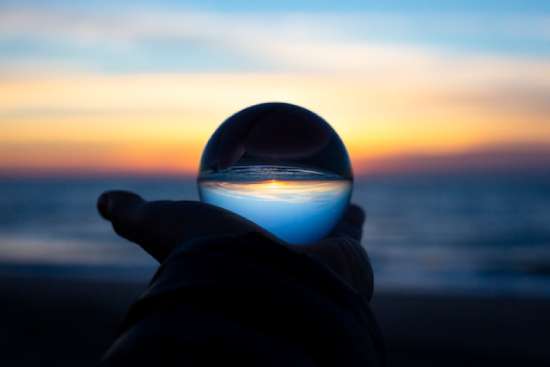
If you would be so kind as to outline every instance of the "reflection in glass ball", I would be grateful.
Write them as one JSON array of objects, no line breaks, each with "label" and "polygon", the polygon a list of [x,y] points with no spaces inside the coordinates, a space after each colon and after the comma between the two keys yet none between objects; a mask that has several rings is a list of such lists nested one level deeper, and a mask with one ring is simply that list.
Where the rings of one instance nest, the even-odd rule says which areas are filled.
[{"label": "reflection in glass ball", "polygon": [[353,179],[350,161],[344,145],[334,130],[322,118],[310,111],[295,105],[283,103],[266,103],[249,107],[229,117],[216,131],[210,139],[202,155],[198,182],[200,199],[204,202],[230,210],[256,223],[284,241],[295,244],[305,244],[314,242],[326,236],[340,219],[349,202]]}]

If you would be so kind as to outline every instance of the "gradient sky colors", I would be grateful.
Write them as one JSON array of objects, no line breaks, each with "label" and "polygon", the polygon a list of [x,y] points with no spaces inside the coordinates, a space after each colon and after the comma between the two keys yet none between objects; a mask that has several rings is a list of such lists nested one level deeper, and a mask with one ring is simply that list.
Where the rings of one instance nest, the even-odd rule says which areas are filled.
[{"label": "gradient sky colors", "polygon": [[251,104],[268,101],[284,101],[302,105],[324,116],[339,133],[349,149],[357,172],[407,170],[426,159],[440,167],[456,167],[469,160],[485,167],[513,164],[532,167],[550,163],[550,4],[536,1],[486,1],[482,2],[390,1],[365,6],[366,2],[286,1],[273,2],[221,1],[100,2],[96,1],[1,2],[0,9],[0,172],[24,174],[87,173],[195,173],[202,147],[223,118]]}]

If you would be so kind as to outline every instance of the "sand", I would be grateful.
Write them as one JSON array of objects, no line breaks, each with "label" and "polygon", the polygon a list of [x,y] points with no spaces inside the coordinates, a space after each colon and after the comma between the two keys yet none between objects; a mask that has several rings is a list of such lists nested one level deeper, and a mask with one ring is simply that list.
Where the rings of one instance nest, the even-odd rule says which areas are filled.
[{"label": "sand", "polygon": [[[550,366],[550,300],[523,298],[444,296],[413,294],[402,292],[378,292],[373,301],[373,308],[380,322],[386,341],[391,366]],[[0,366],[93,366],[110,343],[114,333],[127,307],[146,286],[142,283],[38,278],[30,276],[1,276],[0,291],[2,295],[0,318]]]}]

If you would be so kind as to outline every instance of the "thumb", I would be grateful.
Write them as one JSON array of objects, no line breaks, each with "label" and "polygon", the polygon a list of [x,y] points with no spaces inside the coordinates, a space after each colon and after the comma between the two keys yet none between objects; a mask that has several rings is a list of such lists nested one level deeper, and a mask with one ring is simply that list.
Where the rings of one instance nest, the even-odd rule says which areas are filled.
[{"label": "thumb", "polygon": [[138,195],[134,193],[126,191],[106,191],[98,199],[97,204],[97,208],[101,216],[106,220],[110,221],[115,232],[120,236],[128,240],[138,244],[147,252],[156,259],[160,261],[166,257],[172,247],[164,246],[160,240],[153,244],[148,242],[147,224],[147,220],[144,209],[146,201]]},{"label": "thumb", "polygon": [[194,201],[145,201],[136,194],[124,191],[108,191],[100,196],[97,204],[99,213],[112,223],[113,228],[117,234],[139,245],[147,252],[160,262],[164,261],[174,248],[189,240],[207,236],[236,235],[251,232],[256,232],[271,238],[272,236],[264,230],[253,223],[234,213],[212,205]]},{"label": "thumb", "polygon": [[107,191],[100,195],[97,202],[97,209],[103,218],[112,222],[115,222],[122,217],[126,217],[139,206],[145,202],[139,195],[126,191],[120,191],[114,190],[112,191]]}]

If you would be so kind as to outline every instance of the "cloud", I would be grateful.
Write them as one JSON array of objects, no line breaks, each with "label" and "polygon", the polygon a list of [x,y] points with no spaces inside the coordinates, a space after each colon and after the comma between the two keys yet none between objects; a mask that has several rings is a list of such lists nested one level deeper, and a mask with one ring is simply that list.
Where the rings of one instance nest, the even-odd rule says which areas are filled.
[{"label": "cloud", "polygon": [[[471,15],[430,14],[338,13],[331,14],[277,13],[252,13],[183,11],[179,10],[169,12],[151,9],[143,10],[130,9],[118,12],[80,11],[65,9],[36,9],[7,7],[0,12],[0,33],[3,38],[26,38],[36,42],[64,43],[75,49],[66,51],[77,53],[86,47],[127,59],[128,69],[132,71],[132,58],[138,59],[150,51],[147,45],[156,44],[157,61],[170,55],[173,49],[189,47],[188,55],[205,48],[239,55],[243,60],[250,60],[251,68],[264,68],[267,63],[273,70],[294,71],[316,70],[327,71],[358,71],[398,62],[412,64],[449,53],[457,36],[475,44],[477,38],[489,36],[501,44],[519,37],[524,43],[529,39],[545,42],[550,39],[550,16],[523,15],[486,17]],[[426,41],[443,35],[449,36],[434,44]],[[484,54],[483,46],[466,54]],[[98,62],[87,54],[89,62]]]},{"label": "cloud", "polygon": [[451,103],[466,108],[488,111],[500,110],[504,113],[509,114],[513,114],[520,118],[531,118],[535,116],[546,123],[550,123],[550,83],[544,82],[521,82],[517,81],[512,83],[498,83],[488,86],[483,86],[473,89],[458,91],[450,91],[445,98]]},{"label": "cloud", "polygon": [[548,40],[550,36],[550,14],[538,14],[443,13],[343,12],[226,12],[191,10],[166,10],[151,8],[142,9],[134,7],[108,11],[93,9],[80,10],[49,7],[36,8],[7,6],[0,8],[0,32],[7,34],[31,34],[44,37],[61,37],[85,42],[106,41],[127,41],[150,37],[172,37],[208,40],[240,38],[253,38],[257,36],[280,36],[284,38],[291,36],[302,40],[315,38],[350,39],[383,39],[386,34],[398,41],[397,37],[404,37],[428,35],[438,32],[442,34],[469,35],[520,36],[524,38]]},{"label": "cloud", "polygon": [[545,175],[550,174],[550,145],[537,142],[521,142],[512,144],[502,144],[490,146],[472,148],[459,152],[443,154],[412,154],[381,157],[357,162],[360,171],[363,175],[392,174],[426,174],[449,173],[472,174],[493,174],[498,173],[515,174],[527,173]]},{"label": "cloud", "polygon": [[[21,53],[16,57],[0,47],[0,143],[21,147],[19,156],[32,161],[48,152],[64,152],[62,144],[69,143],[74,147],[101,144],[116,145],[113,155],[123,163],[153,169],[158,162],[167,161],[180,145],[190,146],[189,155],[199,156],[202,145],[219,122],[232,113],[250,104],[276,100],[301,104],[321,114],[339,131],[357,161],[421,151],[442,154],[480,144],[516,141],[550,141],[550,65],[547,58],[513,53],[497,55],[478,50],[474,52],[457,52],[436,44],[391,39],[410,32],[416,35],[439,31],[473,36],[484,32],[543,40],[547,39],[549,23],[544,16],[509,16],[490,22],[470,15],[420,16],[373,14],[228,13],[185,11],[72,12],[65,9],[10,9],[0,10],[0,41],[26,39],[26,45],[42,42],[45,53],[37,55]],[[237,69],[223,58],[225,52],[245,66]],[[50,166],[62,165],[62,153],[52,155]],[[153,141],[139,153],[133,147],[148,139]],[[203,70],[207,60],[220,65],[218,70]],[[169,60],[177,67],[167,70],[159,61]],[[50,47],[61,44],[63,52],[49,53]],[[46,144],[37,150],[31,148],[35,144]],[[187,60],[194,56],[195,69]],[[378,37],[387,30],[391,37]]]},{"label": "cloud", "polygon": [[[462,85],[479,87],[506,84],[549,83],[550,76],[548,59],[512,53],[495,55],[480,49],[457,53],[439,43],[432,44],[422,41],[423,37],[429,39],[441,33],[454,33],[478,36],[499,35],[550,40],[550,18],[545,15],[510,15],[491,18],[470,14],[418,14],[414,15],[371,13],[304,14],[300,13],[235,13],[188,11],[129,10],[122,12],[79,11],[64,9],[36,9],[7,7],[0,12],[0,39],[28,39],[28,45],[44,43],[43,53],[14,56],[5,50],[0,59],[1,75],[58,74],[62,70],[95,72],[116,71],[124,73],[195,72],[209,71],[214,63],[216,72],[328,73],[351,74],[380,88],[386,85],[390,88],[408,85],[451,86],[461,89]],[[63,49],[56,53],[46,51],[62,43]]]}]

